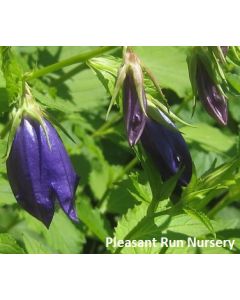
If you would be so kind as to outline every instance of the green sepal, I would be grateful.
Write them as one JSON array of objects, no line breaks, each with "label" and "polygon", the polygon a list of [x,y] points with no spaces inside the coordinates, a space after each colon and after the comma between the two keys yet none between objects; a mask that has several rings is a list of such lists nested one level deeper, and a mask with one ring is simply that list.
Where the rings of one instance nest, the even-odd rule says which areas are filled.
[{"label": "green sepal", "polygon": [[51,145],[46,125],[44,122],[43,117],[45,114],[40,107],[36,102],[33,97],[31,93],[30,88],[27,83],[25,83],[24,88],[24,93],[22,97],[21,102],[18,109],[14,108],[12,113],[13,119],[11,127],[8,138],[7,147],[6,152],[3,158],[4,162],[5,161],[7,160],[11,150],[12,144],[13,143],[16,132],[20,124],[23,117],[25,116],[29,116],[34,120],[38,122],[42,127],[47,140],[48,145],[51,150]]},{"label": "green sepal", "polygon": [[148,103],[147,110],[148,116],[152,119],[168,128],[173,131],[178,131],[174,124],[170,121],[163,117],[166,115],[155,105],[150,101]]},{"label": "green sepal", "polygon": [[133,72],[133,77],[137,93],[139,101],[140,106],[144,114],[147,115],[144,103],[145,101],[144,96],[143,98],[144,92],[143,94],[144,88],[143,75],[142,71],[141,66],[140,64],[135,64],[131,66],[132,74]]},{"label": "green sepal", "polygon": [[127,65],[123,65],[119,70],[118,74],[114,91],[108,108],[106,116],[106,121],[108,118],[108,117],[113,105],[114,105],[116,98],[123,84],[124,80],[125,79],[128,67]]},{"label": "green sepal", "polygon": [[170,108],[168,102],[161,89],[155,77],[152,73],[147,67],[142,64],[141,65],[143,70],[146,74],[157,90],[159,95],[160,101],[166,106],[169,111]]},{"label": "green sepal", "polygon": [[17,129],[19,126],[21,122],[22,116],[22,111],[21,109],[16,111],[14,110],[12,113],[13,119],[11,127],[9,134],[7,143],[7,147],[5,155],[3,157],[3,161],[6,162],[10,153],[12,144],[16,133]]},{"label": "green sepal", "polygon": [[172,112],[168,110],[169,109],[160,102],[152,97],[153,96],[147,95],[148,101],[149,99],[148,104],[150,101],[165,114],[171,119],[169,120],[175,121],[173,122],[178,122],[186,126],[189,126],[195,128],[195,126],[189,123],[188,123],[180,118]]},{"label": "green sepal", "polygon": [[196,107],[196,100],[197,94],[196,79],[197,61],[197,57],[195,53],[195,52],[194,48],[193,50],[189,55],[188,53],[187,60],[189,75],[189,77],[191,84],[193,92],[193,104],[192,115],[193,117]]}]

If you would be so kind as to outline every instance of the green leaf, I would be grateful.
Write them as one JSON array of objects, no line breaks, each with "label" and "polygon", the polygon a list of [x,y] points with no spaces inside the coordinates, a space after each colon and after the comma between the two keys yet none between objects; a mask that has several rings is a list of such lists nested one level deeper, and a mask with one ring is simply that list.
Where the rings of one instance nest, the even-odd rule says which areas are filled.
[{"label": "green leaf", "polygon": [[1,71],[0,72],[0,114],[9,110],[8,95],[5,85],[5,80]]},{"label": "green leaf", "polygon": [[26,233],[24,233],[23,236],[23,240],[25,247],[27,251],[27,253],[32,254],[44,254],[55,253],[51,251],[41,242],[43,241],[39,241],[30,235]]},{"label": "green leaf", "polygon": [[188,215],[201,221],[206,227],[213,236],[215,238],[216,238],[216,234],[214,230],[212,223],[211,225],[211,221],[207,216],[207,215],[202,212],[198,211],[194,209],[188,208],[184,208],[184,212]]},{"label": "green leaf", "polygon": [[107,162],[103,160],[101,161],[99,161],[95,160],[92,165],[93,169],[90,174],[89,179],[89,184],[94,194],[97,199],[101,199],[106,191],[107,189],[110,178],[109,177],[110,168]]},{"label": "green leaf", "polygon": [[160,188],[162,181],[161,177],[158,170],[152,160],[150,156],[146,154],[142,146],[143,145],[138,145],[135,149],[136,154],[142,165],[145,173],[150,185],[153,199],[157,199],[160,192]]},{"label": "green leaf", "polygon": [[55,213],[54,218],[49,230],[44,230],[44,236],[48,245],[53,249],[60,253],[68,253],[72,254],[76,253],[81,253],[83,246],[85,242],[85,238],[81,230],[77,229],[76,227],[68,218],[63,212],[59,211],[59,212]]},{"label": "green leaf", "polygon": [[[240,97],[238,96],[229,96],[228,107],[229,105],[229,110],[231,114],[231,115],[234,119],[235,121],[239,123],[240,121],[240,109],[239,111]],[[240,78],[238,75],[238,81],[240,85]]]},{"label": "green leaf", "polygon": [[[238,175],[234,174],[239,167],[240,163],[239,157],[234,157],[234,158],[218,167],[210,171],[195,181],[194,184],[191,184],[185,188],[182,195],[182,199],[185,204],[189,206],[191,202],[191,207],[193,207],[200,210],[208,204],[210,200],[217,196],[221,196],[222,193],[227,191],[230,186],[235,186]],[[236,175],[236,180],[234,179]]]},{"label": "green leaf", "polygon": [[90,111],[99,107],[103,106],[107,104],[106,93],[103,87],[98,80],[94,75],[91,70],[85,70],[75,75],[73,78],[66,80],[65,82],[66,86],[71,92],[70,97],[66,98],[70,100],[72,99],[77,109],[82,111],[86,109]]},{"label": "green leaf", "polygon": [[180,97],[184,97],[191,88],[186,60],[187,55],[187,47],[145,47],[134,47],[134,49],[139,56],[141,60],[152,72],[157,79],[162,89],[163,88],[169,88],[175,90]]},{"label": "green leaf", "polygon": [[213,151],[217,153],[220,152],[226,152],[232,148],[236,142],[234,136],[233,136],[229,134],[228,135],[224,134],[221,130],[208,125],[207,124],[199,123],[200,124],[195,124],[196,128],[188,127],[190,126],[182,127],[181,126],[181,131],[184,135],[184,137],[187,141],[192,142],[196,142],[200,144],[204,149]]},{"label": "green leaf", "polygon": [[[143,201],[142,203],[129,210],[126,215],[123,216],[116,227],[114,237],[118,240],[151,240],[155,237],[159,242],[160,236],[168,237],[172,239],[182,239],[184,240],[188,237],[205,237],[209,232],[209,228],[201,221],[197,218],[194,218],[185,214],[179,214],[171,216],[170,214],[164,213],[160,211],[156,214],[149,213],[149,204]],[[117,253],[132,253],[134,250],[142,253],[160,251],[159,245],[156,247],[152,247],[155,249],[146,249],[146,247],[132,249],[125,247],[112,249]],[[215,222],[213,220],[213,226],[215,226]]]},{"label": "green leaf", "polygon": [[239,74],[229,73],[227,73],[226,76],[226,78],[229,84],[239,93],[240,93],[240,87],[239,78]]},{"label": "green leaf", "polygon": [[24,252],[24,250],[19,246],[14,238],[9,234],[5,233],[1,233],[0,236],[0,253],[5,254],[23,254]]},{"label": "green leaf", "polygon": [[11,104],[14,102],[21,96],[22,92],[22,72],[21,68],[18,63],[18,62],[11,49],[11,47],[4,47],[2,46],[0,50],[1,51],[2,59],[2,64],[1,68],[6,82],[6,88],[8,93],[9,99],[9,104]]},{"label": "green leaf", "polygon": [[107,209],[106,207],[107,212],[114,213],[123,214],[127,212],[127,210],[137,204],[137,201],[132,192],[133,187],[130,179],[125,179],[120,182],[112,187],[107,196],[106,200],[107,204]]},{"label": "green leaf", "polygon": [[[144,239],[144,238],[148,239],[152,238],[157,229],[152,219],[147,219],[147,211],[150,203],[143,202],[139,205],[137,205],[133,208],[128,210],[128,211],[119,221],[115,230],[114,238],[118,240],[133,240]],[[124,248],[114,248],[109,250],[115,251],[117,253],[157,253],[159,250],[159,248],[155,249],[153,247],[149,248],[144,247]],[[152,234],[153,231],[153,236]]]},{"label": "green leaf", "polygon": [[149,202],[151,202],[152,198],[152,193],[150,185],[146,177],[146,174],[142,173],[134,173],[130,174],[130,178],[132,182],[133,187],[129,190],[132,195],[134,196],[137,201],[142,202],[143,200]]},{"label": "green leaf", "polygon": [[[44,251],[49,248],[52,253],[56,253],[77,254],[82,252],[83,246],[85,242],[85,237],[83,233],[80,228],[77,228],[75,224],[69,220],[69,218],[60,210],[55,212],[53,220],[49,229],[48,229],[40,222],[25,212],[21,210],[22,216],[23,214],[25,220],[27,220],[27,226],[28,230],[29,230],[42,235],[44,245],[43,248]],[[33,247],[37,247],[36,242]]]},{"label": "green leaf", "polygon": [[102,57],[99,57],[93,58],[88,61],[88,65],[90,66],[97,76],[109,94],[112,95],[114,90],[116,78],[117,76],[118,70],[121,64],[121,59],[111,56],[106,56]]},{"label": "green leaf", "polygon": [[[16,201],[13,194],[8,181],[4,178],[2,177],[0,180],[0,206],[15,204],[16,202]],[[6,177],[6,174],[5,175]]]},{"label": "green leaf", "polygon": [[109,226],[106,222],[97,208],[92,208],[92,207],[87,199],[83,198],[82,197],[77,205],[78,215],[80,219],[90,230],[90,231],[98,237],[100,241],[105,242],[106,237],[111,236],[112,234]]}]

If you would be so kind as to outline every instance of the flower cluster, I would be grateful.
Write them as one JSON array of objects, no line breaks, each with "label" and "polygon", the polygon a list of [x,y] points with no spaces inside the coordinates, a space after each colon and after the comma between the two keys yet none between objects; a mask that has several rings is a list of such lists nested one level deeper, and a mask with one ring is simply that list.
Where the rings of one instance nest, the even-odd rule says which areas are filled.
[{"label": "flower cluster", "polygon": [[186,186],[190,181],[192,173],[192,160],[186,144],[182,136],[170,119],[161,111],[157,109],[157,112],[163,121],[162,124],[153,119],[148,112],[148,103],[144,88],[142,71],[140,62],[137,56],[130,51],[126,53],[125,59],[125,63],[120,72],[119,78],[121,78],[121,82],[117,81],[117,89],[121,83],[123,87],[123,107],[126,132],[130,146],[134,146],[140,141],[145,151],[151,158],[158,169],[163,180],[167,180],[174,175],[180,170],[182,170],[178,183],[183,186]]}]

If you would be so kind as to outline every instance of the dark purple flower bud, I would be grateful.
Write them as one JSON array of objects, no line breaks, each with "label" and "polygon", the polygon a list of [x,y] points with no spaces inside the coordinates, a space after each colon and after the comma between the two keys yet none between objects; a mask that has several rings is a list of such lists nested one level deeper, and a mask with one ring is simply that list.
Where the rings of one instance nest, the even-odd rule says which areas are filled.
[{"label": "dark purple flower bud", "polygon": [[[136,144],[140,138],[144,128],[146,120],[146,116],[142,109],[140,105],[140,100],[137,93],[137,89],[135,85],[134,80],[131,74],[127,74],[123,86],[123,105],[125,124],[129,144],[132,146],[136,145]],[[145,93],[143,88],[142,91],[143,105],[146,112],[146,102],[147,104]]]},{"label": "dark purple flower bud", "polygon": [[142,145],[146,152],[151,158],[156,166],[159,170],[162,178],[164,181],[175,175],[182,167],[183,171],[180,178],[178,183],[183,186],[186,186],[190,181],[192,174],[192,160],[189,151],[185,142],[182,136],[179,131],[171,129],[167,127],[148,118],[147,118],[144,130],[141,137],[141,141]]},{"label": "dark purple flower bud", "polygon": [[46,227],[49,227],[54,214],[54,203],[57,199],[61,207],[71,220],[77,221],[77,217],[74,206],[74,199],[75,191],[79,181],[78,177],[74,170],[69,157],[59,136],[54,127],[46,120],[42,119],[48,136],[48,140],[42,125],[29,117],[23,117],[21,123],[16,132],[15,136],[7,162],[7,173],[12,190],[19,204],[32,215],[44,223]]},{"label": "dark purple flower bud", "polygon": [[216,85],[211,78],[206,69],[203,63],[199,60],[197,64],[196,76],[197,82],[196,80],[196,84],[198,95],[203,105],[208,113],[217,121],[222,125],[226,125],[227,123],[228,117],[227,106],[227,102],[224,96],[219,90]]}]

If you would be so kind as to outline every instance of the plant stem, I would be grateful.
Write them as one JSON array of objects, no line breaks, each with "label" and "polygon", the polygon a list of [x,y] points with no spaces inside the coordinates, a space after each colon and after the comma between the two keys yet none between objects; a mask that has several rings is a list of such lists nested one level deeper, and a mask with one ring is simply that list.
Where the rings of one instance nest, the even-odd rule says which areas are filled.
[{"label": "plant stem", "polygon": [[110,50],[116,48],[112,46],[105,46],[103,47],[99,47],[95,49],[90,51],[84,52],[80,54],[61,61],[47,66],[33,72],[25,74],[25,77],[27,81],[43,76],[47,74],[55,72],[63,68],[77,63],[81,63],[86,61],[89,59],[102,54]]},{"label": "plant stem", "polygon": [[114,115],[110,120],[109,120],[104,123],[99,129],[94,132],[93,132],[92,136],[93,138],[96,137],[103,135],[104,135],[105,132],[109,129],[110,129],[112,125],[116,123],[122,119],[122,116],[119,114]]},{"label": "plant stem", "polygon": [[129,172],[139,161],[138,161],[137,157],[134,157],[124,168],[122,171],[115,179],[111,184],[110,186],[111,186],[116,183],[123,178],[123,176]]}]

